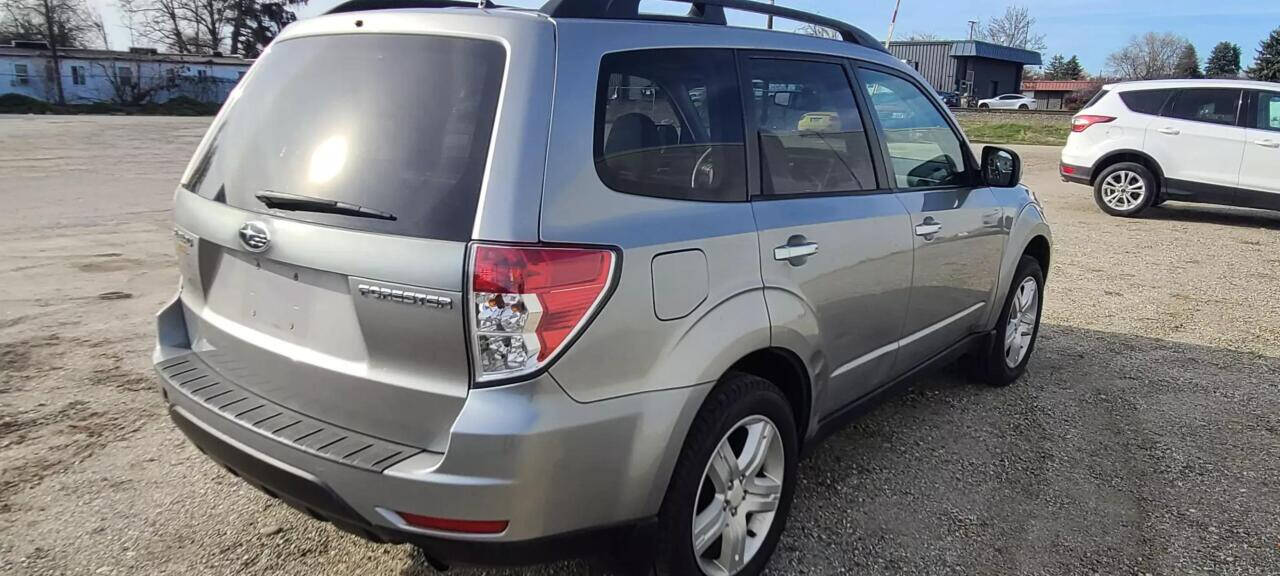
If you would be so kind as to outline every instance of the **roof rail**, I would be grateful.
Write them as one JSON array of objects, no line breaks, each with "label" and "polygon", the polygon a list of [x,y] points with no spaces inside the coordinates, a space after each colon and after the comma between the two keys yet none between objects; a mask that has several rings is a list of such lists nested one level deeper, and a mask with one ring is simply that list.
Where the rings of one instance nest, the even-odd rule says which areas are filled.
[{"label": "roof rail", "polygon": [[324,13],[330,14],[373,10],[411,8],[495,8],[502,7],[485,0],[471,0],[467,1],[461,0],[347,0]]},{"label": "roof rail", "polygon": [[861,29],[838,20],[798,10],[751,0],[671,0],[691,4],[690,12],[684,16],[669,16],[639,13],[640,0],[550,0],[539,10],[552,17],[572,18],[663,20],[689,21],[706,24],[725,25],[724,8],[759,14],[775,16],[828,28],[837,32],[843,41],[857,44],[883,52],[888,52],[883,44]]}]

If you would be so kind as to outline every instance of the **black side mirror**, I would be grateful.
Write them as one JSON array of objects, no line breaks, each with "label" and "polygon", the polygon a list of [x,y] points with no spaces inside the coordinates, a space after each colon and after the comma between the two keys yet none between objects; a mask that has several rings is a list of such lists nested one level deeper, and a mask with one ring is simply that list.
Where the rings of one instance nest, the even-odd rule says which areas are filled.
[{"label": "black side mirror", "polygon": [[1020,183],[1022,170],[1020,158],[1016,152],[1005,148],[990,146],[985,146],[982,153],[982,171],[985,183],[989,186],[1006,188],[1015,186]]}]

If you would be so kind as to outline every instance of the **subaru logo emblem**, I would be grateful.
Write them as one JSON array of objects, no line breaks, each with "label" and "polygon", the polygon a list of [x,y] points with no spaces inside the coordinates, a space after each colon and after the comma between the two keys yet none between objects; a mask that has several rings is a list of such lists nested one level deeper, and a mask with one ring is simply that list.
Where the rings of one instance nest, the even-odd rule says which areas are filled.
[{"label": "subaru logo emblem", "polygon": [[265,251],[270,246],[270,235],[268,229],[263,223],[255,221],[251,221],[244,224],[239,230],[238,234],[241,244],[248,250],[256,253]]}]

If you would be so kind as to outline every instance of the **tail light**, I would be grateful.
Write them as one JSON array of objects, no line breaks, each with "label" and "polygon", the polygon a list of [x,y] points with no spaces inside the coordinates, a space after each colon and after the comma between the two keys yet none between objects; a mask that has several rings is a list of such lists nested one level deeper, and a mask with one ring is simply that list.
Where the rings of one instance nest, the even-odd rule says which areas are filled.
[{"label": "tail light", "polygon": [[481,244],[475,246],[472,255],[471,305],[470,316],[476,378],[480,382],[504,379],[530,373],[548,364],[584,326],[605,297],[612,279],[615,256],[609,249],[504,246]]},{"label": "tail light", "polygon": [[504,532],[510,523],[504,520],[496,521],[472,521],[431,517],[404,512],[396,512],[405,523],[414,527],[440,531],[467,534],[496,534]]},{"label": "tail light", "polygon": [[1078,115],[1072,118],[1072,132],[1083,132],[1091,126],[1098,124],[1109,123],[1115,120],[1115,117],[1095,115]]}]

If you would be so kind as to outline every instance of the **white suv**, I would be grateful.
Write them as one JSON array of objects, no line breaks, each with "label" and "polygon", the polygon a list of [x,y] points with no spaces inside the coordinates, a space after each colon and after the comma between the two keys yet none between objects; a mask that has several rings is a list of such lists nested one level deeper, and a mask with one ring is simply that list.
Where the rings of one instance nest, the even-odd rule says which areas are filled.
[{"label": "white suv", "polygon": [[1061,156],[1060,174],[1064,180],[1094,186],[1097,205],[1111,216],[1134,216],[1146,208],[1171,200],[1198,202],[1280,210],[1280,84],[1237,80],[1162,80],[1107,85],[1072,119],[1072,130]]}]

